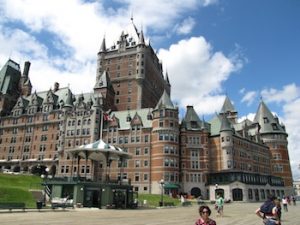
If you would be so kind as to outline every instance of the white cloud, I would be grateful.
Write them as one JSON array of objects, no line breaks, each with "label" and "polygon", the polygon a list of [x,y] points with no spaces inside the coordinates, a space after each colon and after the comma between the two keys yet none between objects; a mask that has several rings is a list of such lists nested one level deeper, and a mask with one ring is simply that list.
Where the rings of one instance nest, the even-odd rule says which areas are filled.
[{"label": "white cloud", "polygon": [[246,119],[250,119],[248,120],[253,121],[256,114],[254,113],[250,113],[245,116],[241,116],[243,117],[238,118],[238,121],[239,123],[245,120]]},{"label": "white cloud", "polygon": [[187,34],[191,32],[196,23],[195,24],[195,20],[191,17],[189,17],[185,19],[182,22],[182,23],[176,25],[174,29],[177,34]]},{"label": "white cloud", "polygon": [[262,98],[263,96],[264,101],[269,102],[274,102],[279,103],[284,102],[288,102],[292,101],[296,98],[300,96],[300,88],[296,86],[297,85],[293,83],[283,87],[282,90],[278,90],[273,88],[267,89],[262,90],[261,92]]},{"label": "white cloud", "polygon": [[[1,48],[1,53],[4,62],[5,61],[7,60],[8,56],[17,58],[19,60],[24,60],[24,57],[31,57],[43,59],[47,59],[47,47],[44,45],[38,42],[35,38],[31,36],[27,33],[19,29],[15,29],[13,30],[8,28],[4,28],[4,27],[0,25],[0,43],[4,44],[0,44]],[[23,44],[26,43],[26,45]]]},{"label": "white cloud", "polygon": [[300,96],[298,96],[298,98],[290,102],[283,105],[284,114],[283,121],[284,122],[286,126],[287,132],[289,135],[288,139],[289,143],[288,148],[289,146],[289,154],[292,168],[293,172],[293,177],[298,179],[299,181],[300,179],[300,171],[298,167],[300,163],[299,159],[300,151],[299,143],[300,137],[300,122],[299,118],[300,112]]},{"label": "white cloud", "polygon": [[242,103],[245,102],[246,102],[247,106],[250,106],[253,102],[257,96],[257,92],[255,91],[248,91],[250,92],[246,92],[243,97],[241,101]]},{"label": "white cloud", "polygon": [[[1,17],[0,24],[0,62],[2,66],[10,56],[11,57],[22,64],[28,60],[32,62],[32,68],[30,74],[31,80],[34,87],[40,89],[48,86],[53,83],[54,78],[61,83],[70,83],[71,88],[77,91],[91,91],[94,83],[96,68],[95,64],[97,55],[102,39],[105,35],[107,42],[107,46],[112,45],[117,39],[122,30],[130,23],[129,19],[132,12],[135,20],[139,22],[143,27],[144,33],[150,27],[154,34],[160,35],[173,28],[187,11],[192,11],[202,7],[217,3],[217,1],[209,0],[198,1],[194,0],[177,1],[163,0],[155,1],[133,0],[121,1],[108,7],[108,3],[99,1],[87,2],[76,0],[63,1],[57,0],[0,0],[0,13]],[[6,23],[12,24],[11,28],[6,28]],[[83,87],[81,80],[86,83]],[[89,66],[94,66],[93,71]]]},{"label": "white cloud", "polygon": [[221,52],[213,52],[212,46],[206,41],[204,37],[193,37],[188,39],[179,41],[178,43],[171,45],[169,49],[159,49],[159,57],[163,62],[170,77],[172,88],[172,97],[178,102],[180,107],[184,107],[188,104],[192,104],[198,113],[213,113],[221,108],[225,96],[217,96],[222,90],[222,83],[234,72],[240,68],[240,64],[237,65],[236,62],[227,57]]}]

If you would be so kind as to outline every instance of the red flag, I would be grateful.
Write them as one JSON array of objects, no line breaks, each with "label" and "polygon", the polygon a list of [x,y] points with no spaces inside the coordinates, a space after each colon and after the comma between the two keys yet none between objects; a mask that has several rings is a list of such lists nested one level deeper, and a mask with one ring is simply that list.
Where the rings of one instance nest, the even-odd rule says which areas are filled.
[{"label": "red flag", "polygon": [[111,119],[109,115],[110,114],[105,113],[103,113],[103,117],[104,121],[113,121],[112,117]]}]

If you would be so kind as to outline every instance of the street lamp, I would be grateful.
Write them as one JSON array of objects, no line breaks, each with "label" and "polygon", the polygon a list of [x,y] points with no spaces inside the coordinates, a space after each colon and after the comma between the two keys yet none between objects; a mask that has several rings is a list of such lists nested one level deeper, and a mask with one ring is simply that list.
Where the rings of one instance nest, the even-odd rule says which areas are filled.
[{"label": "street lamp", "polygon": [[217,196],[217,194],[218,184],[215,184],[215,200]]},{"label": "street lamp", "polygon": [[163,202],[164,189],[164,185],[165,183],[163,179],[162,178],[159,182],[161,187],[161,198],[159,204],[160,208],[161,207],[164,205]]},{"label": "street lamp", "polygon": [[50,169],[47,167],[46,166],[45,171],[42,175],[41,173],[41,177],[43,180],[44,189],[43,194],[43,202],[42,200],[44,207],[46,204],[46,200],[47,184],[47,178],[50,178],[51,180],[52,176],[53,175],[48,175]]}]

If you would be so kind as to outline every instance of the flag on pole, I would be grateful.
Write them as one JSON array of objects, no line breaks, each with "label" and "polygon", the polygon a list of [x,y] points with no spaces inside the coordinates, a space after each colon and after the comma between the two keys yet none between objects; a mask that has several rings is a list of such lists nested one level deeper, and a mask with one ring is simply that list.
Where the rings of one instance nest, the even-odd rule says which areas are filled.
[{"label": "flag on pole", "polygon": [[109,122],[114,120],[108,115],[110,114],[103,112],[103,117],[104,121],[109,121]]}]

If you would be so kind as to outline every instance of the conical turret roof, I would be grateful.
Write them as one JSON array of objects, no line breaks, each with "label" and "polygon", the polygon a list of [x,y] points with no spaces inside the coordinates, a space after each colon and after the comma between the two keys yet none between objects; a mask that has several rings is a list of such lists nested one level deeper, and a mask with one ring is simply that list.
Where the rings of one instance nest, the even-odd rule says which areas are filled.
[{"label": "conical turret roof", "polygon": [[170,98],[170,97],[166,91],[165,89],[158,103],[155,108],[156,109],[165,108],[172,109],[176,109],[173,104]]},{"label": "conical turret roof", "polygon": [[227,95],[226,97],[221,110],[221,113],[232,112],[237,112],[234,107],[231,101]]},{"label": "conical turret roof", "polygon": [[99,52],[106,52],[106,43],[105,38],[104,36],[102,42]]},{"label": "conical turret roof", "polygon": [[260,126],[260,133],[286,133],[284,129],[279,123],[278,117],[277,120],[263,101],[261,101],[254,119],[254,123],[258,123]]},{"label": "conical turret roof", "polygon": [[220,132],[225,131],[230,131],[234,130],[232,128],[232,126],[228,119],[224,114],[221,118],[222,118],[221,123]]},{"label": "conical turret roof", "polygon": [[199,117],[193,107],[194,106],[187,106],[187,110],[184,119],[182,120],[181,127],[186,129],[189,130],[199,130],[203,129],[204,126],[202,121],[199,118]]}]

